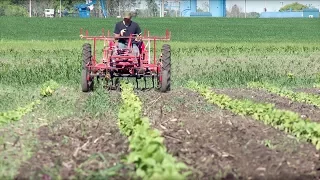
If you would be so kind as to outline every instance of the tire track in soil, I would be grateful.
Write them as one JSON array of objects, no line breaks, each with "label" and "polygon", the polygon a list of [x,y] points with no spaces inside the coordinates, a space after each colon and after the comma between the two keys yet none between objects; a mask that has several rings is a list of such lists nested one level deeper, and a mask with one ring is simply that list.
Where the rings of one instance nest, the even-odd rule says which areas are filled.
[{"label": "tire track in soil", "polygon": [[[71,118],[62,120],[52,126],[53,127],[43,126],[37,130],[37,134],[40,142],[37,150],[31,158],[20,167],[19,172],[15,179],[29,179],[33,177],[37,179],[41,178],[48,179],[48,168],[52,172],[55,179],[58,174],[64,179],[75,178],[84,178],[75,176],[76,174],[75,168],[80,168],[87,173],[90,171],[97,171],[113,167],[120,162],[120,158],[128,153],[128,143],[127,138],[121,135],[119,130],[115,121],[111,120],[94,120],[88,117],[86,118]],[[120,176],[110,178],[113,179],[128,179],[127,175],[128,169],[126,168],[120,168],[122,169],[116,173],[122,174]],[[105,161],[101,157],[93,158],[93,155],[100,155],[96,153],[101,153]]]},{"label": "tire track in soil", "polygon": [[[233,176],[243,179],[315,179],[320,174],[317,170],[320,166],[319,155],[315,148],[311,145],[307,143],[299,143],[294,139],[281,132],[253,119],[234,115],[228,111],[222,110],[213,105],[211,111],[204,109],[209,106],[204,99],[197,94],[188,90],[183,90],[179,89],[164,94],[152,91],[148,92],[138,92],[139,97],[143,101],[144,109],[144,114],[148,116],[154,127],[162,132],[168,152],[175,156],[180,161],[185,162],[188,166],[193,168],[193,175],[189,179],[213,179],[222,172],[224,175],[225,179],[235,179]],[[269,148],[262,142],[269,139],[274,148]]]},{"label": "tire track in soil", "polygon": [[225,94],[229,96],[234,98],[249,99],[255,101],[253,102],[266,103],[271,103],[275,104],[275,107],[279,109],[287,110],[295,112],[300,114],[303,119],[309,118],[313,121],[320,121],[320,109],[317,107],[306,103],[302,103],[293,101],[288,98],[282,97],[278,95],[262,90],[247,88],[232,88],[228,89],[213,89],[216,93],[223,94]]}]

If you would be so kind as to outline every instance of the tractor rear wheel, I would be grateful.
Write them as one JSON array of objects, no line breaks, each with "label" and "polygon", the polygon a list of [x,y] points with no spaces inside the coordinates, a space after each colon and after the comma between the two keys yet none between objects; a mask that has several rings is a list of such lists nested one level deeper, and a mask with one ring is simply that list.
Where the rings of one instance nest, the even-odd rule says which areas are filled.
[{"label": "tractor rear wheel", "polygon": [[166,92],[171,90],[171,55],[171,49],[170,45],[166,44],[165,43],[162,47],[162,58],[161,62],[162,62],[161,74],[162,78],[160,85],[160,91],[162,92]]},{"label": "tractor rear wheel", "polygon": [[88,77],[90,73],[89,69],[85,66],[88,64],[91,65],[92,52],[91,49],[91,44],[87,43],[85,43],[84,45],[83,43],[82,58],[83,58],[82,65],[81,79],[82,91],[85,92],[90,92],[88,91],[93,90],[93,84],[94,86],[93,79],[89,78],[89,80],[88,81]]}]

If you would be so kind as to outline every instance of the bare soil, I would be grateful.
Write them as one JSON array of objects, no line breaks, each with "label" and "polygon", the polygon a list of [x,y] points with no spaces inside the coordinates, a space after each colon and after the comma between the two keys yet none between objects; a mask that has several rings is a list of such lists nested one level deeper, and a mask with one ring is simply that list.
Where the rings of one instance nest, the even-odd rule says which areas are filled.
[{"label": "bare soil", "polygon": [[188,166],[192,168],[193,174],[189,179],[213,179],[217,178],[230,179],[316,179],[320,176],[318,169],[320,166],[319,155],[315,148],[310,144],[302,142],[298,142],[292,137],[275,129],[253,119],[234,115],[229,112],[210,105],[201,97],[197,94],[186,90],[174,90],[165,94],[161,94],[150,92],[141,93],[140,96],[144,103],[144,112],[152,120],[153,126],[162,132],[168,152],[175,156],[180,161],[185,162]]},{"label": "bare soil", "polygon": [[294,91],[299,92],[303,92],[312,94],[316,95],[320,95],[320,89],[318,88],[297,88],[293,89]]},{"label": "bare soil", "polygon": [[[161,131],[168,151],[179,160],[187,164],[193,172],[189,179],[295,179],[319,179],[320,161],[318,152],[310,143],[298,142],[295,138],[253,119],[235,115],[228,111],[219,108],[207,102],[198,94],[184,89],[177,89],[164,94],[153,91],[136,91],[143,103],[144,115],[148,116],[153,127]],[[43,126],[37,132],[40,143],[31,159],[22,165],[16,179],[28,179],[32,178],[39,179],[55,179],[58,174],[64,179],[75,179],[105,177],[103,173],[107,170],[116,174],[111,179],[130,179],[133,167],[126,166],[121,163],[121,158],[128,154],[128,138],[121,135],[114,118],[106,116],[106,118],[95,119],[90,117],[80,118],[71,117],[58,122],[50,126]]]},{"label": "bare soil", "polygon": [[314,121],[320,121],[320,109],[317,107],[306,103],[302,103],[291,100],[288,98],[282,97],[278,95],[262,90],[247,88],[227,88],[225,89],[215,89],[213,90],[217,93],[223,94],[222,93],[234,98],[249,99],[255,101],[253,102],[266,103],[270,103],[275,104],[275,107],[279,109],[287,110],[295,112],[301,115],[301,118],[305,119],[308,118]]},{"label": "bare soil", "polygon": [[128,153],[128,145],[127,138],[121,135],[114,120],[95,120],[88,117],[82,119],[72,118],[63,120],[51,127],[45,126],[41,127],[38,131],[38,138],[40,142],[37,150],[30,160],[22,165],[16,179],[28,179],[32,177],[36,179],[50,179],[50,177],[54,179],[59,175],[60,175],[62,179],[77,179],[85,177],[93,178],[102,177],[106,178],[106,176],[101,174],[94,174],[95,172],[106,173],[107,171],[119,173],[121,175],[110,179],[128,179],[126,176],[131,169],[121,164],[121,158]]}]

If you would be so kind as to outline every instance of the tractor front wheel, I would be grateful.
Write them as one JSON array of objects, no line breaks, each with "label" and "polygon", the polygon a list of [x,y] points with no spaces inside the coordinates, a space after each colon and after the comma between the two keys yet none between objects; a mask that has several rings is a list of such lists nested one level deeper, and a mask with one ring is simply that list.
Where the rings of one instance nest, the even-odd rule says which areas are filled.
[{"label": "tractor front wheel", "polygon": [[90,73],[89,68],[86,67],[87,64],[91,65],[92,52],[91,49],[91,44],[87,43],[86,42],[83,46],[82,55],[83,59],[82,64],[81,81],[82,89],[83,92],[90,92],[88,91],[93,90],[93,84],[94,86],[93,80],[90,76]]},{"label": "tractor front wheel", "polygon": [[162,47],[162,55],[161,64],[162,62],[161,71],[161,75],[160,90],[162,92],[166,92],[171,90],[171,86],[170,88],[171,82],[171,49],[170,45],[166,44],[165,43]]}]

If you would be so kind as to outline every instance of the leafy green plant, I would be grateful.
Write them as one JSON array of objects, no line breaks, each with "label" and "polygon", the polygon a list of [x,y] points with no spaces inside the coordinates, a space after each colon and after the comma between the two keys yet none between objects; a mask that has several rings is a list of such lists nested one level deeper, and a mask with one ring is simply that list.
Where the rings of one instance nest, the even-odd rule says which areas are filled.
[{"label": "leafy green plant", "polygon": [[189,81],[187,87],[198,92],[203,96],[210,102],[215,104],[221,108],[230,110],[234,113],[241,115],[247,115],[252,117],[257,120],[263,121],[264,123],[272,126],[280,130],[284,131],[293,135],[300,139],[310,142],[315,146],[318,151],[320,148],[320,124],[315,122],[311,122],[309,119],[305,120],[300,117],[299,114],[289,111],[276,109],[274,104],[262,103],[256,103],[252,101],[248,100],[233,99],[226,95],[222,94],[217,94],[211,91],[207,86],[199,84],[194,81]]},{"label": "leafy green plant", "polygon": [[[5,112],[0,112],[0,125],[9,123],[11,122],[20,120],[24,115],[32,111],[36,105],[40,104],[41,102],[39,99],[32,102],[24,107],[19,107],[15,110],[13,110]],[[58,88],[58,84],[54,81],[52,80],[45,83],[41,86],[40,95],[42,95],[44,97],[51,96],[56,89]]]},{"label": "leafy green plant", "polygon": [[296,92],[289,90],[285,88],[280,88],[268,83],[262,83],[254,82],[250,82],[249,84],[248,82],[248,87],[261,89],[269,92],[274,93],[280,96],[284,97],[289,98],[294,101],[306,103],[320,107],[320,96],[318,95],[314,95],[303,92]]},{"label": "leafy green plant", "polygon": [[264,140],[263,143],[265,146],[271,148],[271,149],[275,147],[274,146],[271,142],[271,140]]},{"label": "leafy green plant", "polygon": [[121,82],[122,93],[121,95],[123,103],[119,111],[118,120],[118,124],[122,133],[129,137],[129,143],[130,153],[127,158],[125,162],[135,164],[136,170],[136,174],[143,179],[150,179],[154,180],[161,179],[185,179],[191,172],[187,172],[181,173],[180,171],[187,169],[187,167],[184,163],[180,162],[176,162],[176,159],[172,155],[168,154],[165,146],[163,143],[164,138],[160,136],[160,132],[157,130],[151,129],[148,118],[144,117],[141,117],[141,110],[142,104],[138,97],[134,94],[132,88],[132,84],[128,84]]},{"label": "leafy green plant", "polygon": [[49,96],[51,96],[56,89],[58,89],[59,85],[58,83],[52,80],[45,82],[42,86],[40,91],[40,95],[44,97]]},{"label": "leafy green plant", "polygon": [[315,88],[320,88],[320,84],[316,83],[312,86]]},{"label": "leafy green plant", "polygon": [[40,104],[40,99],[29,104],[24,107],[19,107],[15,110],[13,110],[5,112],[0,112],[0,125],[6,124],[11,122],[20,120],[24,115],[32,111],[35,106],[36,105]]}]

